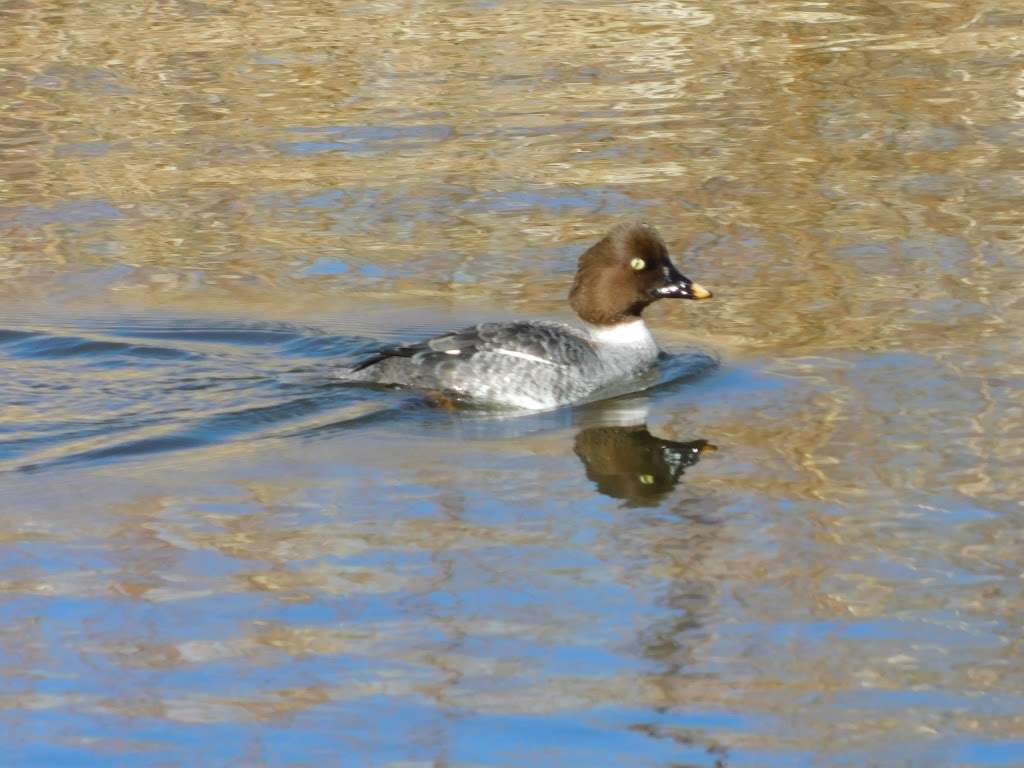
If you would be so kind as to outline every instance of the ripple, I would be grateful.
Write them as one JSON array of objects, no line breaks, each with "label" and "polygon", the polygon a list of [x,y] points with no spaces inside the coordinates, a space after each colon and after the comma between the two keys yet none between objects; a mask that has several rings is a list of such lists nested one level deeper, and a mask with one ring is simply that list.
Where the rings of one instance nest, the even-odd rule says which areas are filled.
[{"label": "ripple", "polygon": [[122,356],[171,360],[200,359],[200,355],[183,350],[166,347],[132,344],[78,336],[58,336],[40,333],[0,330],[0,344],[6,354],[20,358],[50,358]]}]

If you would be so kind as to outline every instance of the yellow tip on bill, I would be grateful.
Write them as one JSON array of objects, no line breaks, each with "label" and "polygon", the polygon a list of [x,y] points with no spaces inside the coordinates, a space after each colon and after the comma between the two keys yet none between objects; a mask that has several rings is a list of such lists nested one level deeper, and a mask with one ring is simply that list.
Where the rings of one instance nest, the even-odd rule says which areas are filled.
[{"label": "yellow tip on bill", "polygon": [[699,299],[704,299],[712,297],[713,294],[707,289],[698,283],[695,282],[690,285],[690,290],[694,298]]}]

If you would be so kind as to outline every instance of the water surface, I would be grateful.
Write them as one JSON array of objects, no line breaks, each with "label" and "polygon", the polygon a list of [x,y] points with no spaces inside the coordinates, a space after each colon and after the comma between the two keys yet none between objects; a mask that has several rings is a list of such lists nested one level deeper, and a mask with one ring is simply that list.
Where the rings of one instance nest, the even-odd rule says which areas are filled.
[{"label": "water surface", "polygon": [[[643,2],[151,4],[24,1],[0,7],[0,689],[3,759],[11,765],[737,766],[1024,765],[1024,665],[1021,660],[1023,373],[1024,14],[989,2]],[[664,302],[647,312],[656,337],[671,354],[697,344],[722,356],[721,367],[694,380],[676,376],[670,359],[653,389],[603,403],[526,416],[438,409],[413,394],[337,387],[326,373],[378,345],[486,319],[568,316],[565,296],[578,254],[617,221],[638,216],[659,226],[684,272],[715,291],[714,302]]]}]

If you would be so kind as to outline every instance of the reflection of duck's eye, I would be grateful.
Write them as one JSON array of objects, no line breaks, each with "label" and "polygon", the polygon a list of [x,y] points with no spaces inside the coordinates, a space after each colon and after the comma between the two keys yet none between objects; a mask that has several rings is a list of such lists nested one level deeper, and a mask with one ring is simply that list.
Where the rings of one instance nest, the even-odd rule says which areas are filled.
[{"label": "reflection of duck's eye", "polygon": [[654,477],[649,474],[643,474],[638,476],[639,482],[644,485],[652,485],[655,481]]},{"label": "reflection of duck's eye", "polygon": [[647,263],[641,258],[638,257],[631,260],[630,265],[634,270],[639,271],[645,269]]}]

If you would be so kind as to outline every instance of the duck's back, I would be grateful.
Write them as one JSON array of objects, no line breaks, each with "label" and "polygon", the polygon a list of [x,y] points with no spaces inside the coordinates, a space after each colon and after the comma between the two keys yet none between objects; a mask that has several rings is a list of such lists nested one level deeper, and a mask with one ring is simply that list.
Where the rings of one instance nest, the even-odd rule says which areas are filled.
[{"label": "duck's back", "polygon": [[479,402],[533,409],[549,408],[584,398],[607,381],[609,371],[585,333],[563,323],[544,321],[486,323],[412,344],[384,349],[340,376],[346,380],[451,392]]}]

